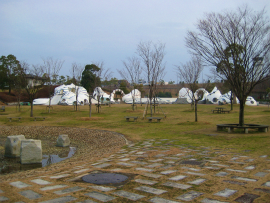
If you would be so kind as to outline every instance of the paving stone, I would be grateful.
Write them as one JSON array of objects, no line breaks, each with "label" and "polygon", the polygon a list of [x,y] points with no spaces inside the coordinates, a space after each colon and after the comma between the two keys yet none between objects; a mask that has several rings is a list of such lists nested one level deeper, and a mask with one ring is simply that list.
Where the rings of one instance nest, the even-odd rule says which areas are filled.
[{"label": "paving stone", "polygon": [[162,166],[159,168],[163,169],[167,169],[172,167],[174,166],[169,164],[167,165]]},{"label": "paving stone", "polygon": [[199,185],[207,180],[208,179],[203,179],[199,178],[201,179],[196,179],[192,181],[188,182],[188,183],[196,185]]},{"label": "paving stone", "polygon": [[205,167],[203,168],[214,170],[220,170],[220,168],[218,167]]},{"label": "paving stone", "polygon": [[204,194],[196,191],[191,191],[189,192],[184,194],[177,197],[175,198],[178,199],[186,201],[191,201],[196,198]]},{"label": "paving stone", "polygon": [[155,163],[154,164],[148,165],[145,167],[153,168],[158,167],[163,165],[164,164]]},{"label": "paving stone", "polygon": [[162,173],[160,174],[167,175],[178,171],[176,170],[168,170],[166,171],[159,172]]},{"label": "paving stone", "polygon": [[141,179],[135,179],[135,183],[136,182],[149,185],[153,185],[159,182],[155,181]]},{"label": "paving stone", "polygon": [[166,159],[176,160],[180,160],[180,158],[176,157],[162,157]]},{"label": "paving stone", "polygon": [[161,184],[165,186],[177,188],[185,190],[192,187],[193,186],[182,184],[171,182],[167,182],[163,184]]},{"label": "paving stone", "polygon": [[112,165],[108,163],[104,163],[102,164],[96,165],[93,167],[98,168],[105,168],[109,166],[110,166]]},{"label": "paving stone", "polygon": [[220,172],[218,173],[214,176],[223,177],[228,175],[228,173],[226,172]]},{"label": "paving stone", "polygon": [[51,182],[45,180],[39,179],[35,179],[30,181],[32,182],[40,185],[44,185],[51,184]]},{"label": "paving stone", "polygon": [[84,195],[91,197],[100,201],[105,202],[111,201],[115,199],[116,199],[116,198],[105,194],[93,191],[94,192],[87,193]]},{"label": "paving stone", "polygon": [[254,182],[258,181],[256,179],[252,179],[243,177],[234,176],[231,178],[244,181]]},{"label": "paving stone", "polygon": [[130,158],[121,158],[123,159],[119,159],[119,161],[124,162],[130,160]]},{"label": "paving stone", "polygon": [[156,194],[154,195],[159,195],[164,193],[168,191],[149,187],[145,186],[139,186],[141,187],[134,188],[134,189],[142,191],[149,193]]},{"label": "paving stone", "polygon": [[249,170],[252,170],[256,168],[256,167],[252,165],[253,166],[248,166],[243,169]]},{"label": "paving stone", "polygon": [[212,165],[222,167],[229,167],[229,165],[217,164],[210,164]]},{"label": "paving stone", "polygon": [[115,189],[115,188],[100,186],[88,186],[90,187],[94,189],[95,189],[105,192],[111,191]]},{"label": "paving stone", "polygon": [[[39,202],[40,203],[64,203],[72,201],[77,199],[77,198],[70,196],[65,196],[63,197],[57,198],[45,201]],[[95,203],[94,201],[93,203]]]},{"label": "paving stone", "polygon": [[60,175],[52,176],[49,178],[54,179],[58,179],[63,178],[71,175],[69,174],[62,174]]},{"label": "paving stone", "polygon": [[143,176],[154,178],[159,178],[163,176],[164,175],[156,174],[148,173],[144,173]]},{"label": "paving stone", "polygon": [[181,167],[182,169],[186,169],[194,171],[201,171],[201,169],[192,168],[188,167]]},{"label": "paving stone", "polygon": [[169,200],[163,198],[157,197],[153,197],[155,198],[149,199],[150,202],[155,203],[180,203],[180,202]]},{"label": "paving stone", "polygon": [[81,202],[75,202],[78,203],[97,203],[97,202],[90,200],[86,200]]},{"label": "paving stone", "polygon": [[41,188],[39,189],[43,191],[58,189],[65,187],[67,187],[67,185],[52,185],[54,186],[49,186]]},{"label": "paving stone", "polygon": [[207,160],[208,162],[213,163],[218,163],[220,161],[211,160]]},{"label": "paving stone", "polygon": [[262,185],[265,186],[270,187],[270,181],[267,181],[267,182]]},{"label": "paving stone", "polygon": [[153,169],[141,168],[134,168],[137,170],[150,172],[155,171]]},{"label": "paving stone", "polygon": [[22,191],[18,193],[29,199],[34,200],[32,199],[37,199],[42,197],[42,195],[31,190],[24,190],[26,191]]},{"label": "paving stone", "polygon": [[269,189],[259,188],[255,188],[254,191],[264,192],[270,194],[270,190]]},{"label": "paving stone", "polygon": [[68,188],[58,191],[56,191],[53,193],[60,195],[72,192],[76,192],[84,189],[86,189],[78,186],[74,186],[76,187]]},{"label": "paving stone", "polygon": [[31,185],[24,183],[20,181],[15,181],[17,182],[11,182],[10,185],[11,185],[18,188],[23,188],[31,186]]},{"label": "paving stone", "polygon": [[253,176],[263,177],[267,175],[268,173],[263,172],[259,172],[257,173]]},{"label": "paving stone", "polygon": [[248,162],[253,162],[255,160],[253,159],[248,159],[244,161]]},{"label": "paving stone", "polygon": [[199,173],[191,172],[187,171],[189,172],[184,172],[191,175],[200,176],[204,176],[206,174]]},{"label": "paving stone", "polygon": [[223,197],[227,197],[226,198],[232,195],[238,191],[236,190],[234,190],[226,188],[226,189],[223,190],[218,192],[219,193],[215,193],[214,195]]},{"label": "paving stone", "polygon": [[245,193],[245,194],[241,196],[234,200],[237,202],[244,203],[252,203],[256,198],[260,197],[259,195],[249,194],[250,193]]},{"label": "paving stone", "polygon": [[201,203],[228,203],[230,202],[225,202],[212,199],[211,199],[206,198],[202,200]]},{"label": "paving stone", "polygon": [[146,153],[144,152],[138,152],[135,154],[140,155],[142,155]]},{"label": "paving stone", "polygon": [[76,174],[84,172],[89,170],[89,168],[85,168],[87,169],[83,169],[76,171],[73,172],[76,173]]},{"label": "paving stone", "polygon": [[130,161],[130,162],[135,164],[146,165],[147,163],[148,162],[135,161]]},{"label": "paving stone", "polygon": [[165,160],[163,159],[157,159],[153,160],[149,160],[149,162],[159,162]]},{"label": "paving stone", "polygon": [[114,171],[115,172],[124,170],[120,168],[116,168],[114,169],[110,169],[110,171]]},{"label": "paving stone", "polygon": [[262,158],[265,158],[269,155],[261,155],[263,156],[259,156]]},{"label": "paving stone", "polygon": [[226,182],[231,184],[244,185],[247,183],[245,182],[241,182],[229,180],[223,180],[223,182]]},{"label": "paving stone", "polygon": [[187,177],[187,176],[182,175],[179,175],[169,178],[169,180],[173,180],[176,181],[181,180]]},{"label": "paving stone", "polygon": [[3,192],[0,188],[0,193],[4,193]]},{"label": "paving stone", "polygon": [[2,196],[0,196],[0,202],[9,200],[9,198]]},{"label": "paving stone", "polygon": [[164,154],[158,154],[153,157],[164,157],[166,155]]},{"label": "paving stone", "polygon": [[128,163],[124,162],[118,162],[117,164],[122,166],[129,167],[135,166],[135,164]]},{"label": "paving stone", "polygon": [[247,171],[240,170],[230,169],[226,169],[227,171],[236,172],[242,173],[246,173]]},{"label": "paving stone", "polygon": [[129,192],[121,190],[119,191],[113,193],[113,194],[129,199],[135,201],[145,197],[145,196]]},{"label": "paving stone", "polygon": [[164,163],[170,164],[174,164],[176,162],[174,161],[167,161]]}]

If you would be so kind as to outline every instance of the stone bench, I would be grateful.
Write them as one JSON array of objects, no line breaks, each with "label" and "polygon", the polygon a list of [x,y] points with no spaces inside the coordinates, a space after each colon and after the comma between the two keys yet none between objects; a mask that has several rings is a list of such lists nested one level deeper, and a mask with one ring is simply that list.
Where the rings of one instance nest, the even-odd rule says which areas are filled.
[{"label": "stone bench", "polygon": [[137,121],[138,117],[132,116],[126,116],[125,118],[127,122],[129,122],[131,118],[132,120],[133,118],[134,122]]},{"label": "stone bench", "polygon": [[17,119],[20,123],[21,117],[8,117],[9,121],[10,122],[15,119],[16,121]]},{"label": "stone bench", "polygon": [[5,144],[5,157],[20,157],[20,153],[21,141],[26,139],[24,135],[10,135],[12,136],[7,136],[7,138]]},{"label": "stone bench", "polygon": [[230,110],[222,110],[221,113],[230,113]]},{"label": "stone bench", "polygon": [[38,164],[42,163],[42,149],[41,140],[27,139],[23,140],[21,140],[20,155],[20,160],[21,164]]},{"label": "stone bench", "polygon": [[46,117],[34,117],[34,121],[40,120],[44,121]]},{"label": "stone bench", "polygon": [[159,121],[163,118],[161,117],[147,117],[148,121],[151,122],[153,121],[151,120],[157,120],[157,122],[161,122]]},{"label": "stone bench", "polygon": [[5,106],[2,106],[0,110],[1,111],[5,112]]},{"label": "stone bench", "polygon": [[225,129],[228,129],[228,133],[233,132],[233,131],[235,128],[238,129],[243,129],[245,133],[248,133],[248,129],[256,129],[260,132],[268,132],[268,130],[269,126],[265,125],[250,124],[246,124],[243,126],[239,126],[239,124],[218,124],[217,127],[217,131],[221,131]]}]

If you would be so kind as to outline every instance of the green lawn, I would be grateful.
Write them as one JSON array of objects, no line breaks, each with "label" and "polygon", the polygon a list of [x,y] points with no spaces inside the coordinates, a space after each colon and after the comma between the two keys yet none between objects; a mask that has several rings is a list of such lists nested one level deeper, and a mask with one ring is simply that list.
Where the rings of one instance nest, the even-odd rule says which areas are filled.
[{"label": "green lawn", "polygon": [[[228,134],[227,132],[216,132],[216,124],[229,123],[237,123],[239,113],[237,104],[234,109],[230,114],[213,114],[211,110],[215,109],[216,105],[198,105],[198,118],[199,122],[194,122],[194,111],[192,111],[190,105],[179,104],[165,105],[161,105],[162,109],[157,110],[155,116],[164,117],[162,110],[166,113],[166,118],[162,119],[160,123],[149,123],[147,119],[142,119],[145,106],[138,105],[138,110],[132,111],[130,103],[110,106],[102,106],[101,113],[96,112],[95,106],[92,107],[92,117],[90,120],[88,106],[81,106],[79,111],[74,111],[74,106],[53,106],[53,110],[49,115],[45,106],[34,106],[34,116],[43,116],[47,117],[45,121],[38,121],[34,122],[32,118],[29,117],[30,113],[30,107],[24,105],[21,112],[16,112],[16,106],[6,106],[6,112],[0,112],[0,125],[5,125],[9,126],[22,125],[31,126],[35,125],[58,126],[62,126],[99,129],[114,131],[124,134],[129,139],[135,141],[152,138],[171,139],[178,140],[180,144],[185,144],[195,146],[206,146],[231,150],[239,152],[246,150],[252,150],[248,153],[255,154],[266,154],[270,156],[270,144],[269,133],[250,131],[249,135],[241,132],[236,132]],[[261,124],[270,125],[270,112],[267,106],[245,106],[245,123]],[[138,122],[126,122],[124,116],[139,116]],[[9,122],[7,117],[16,117],[18,116],[22,117],[21,122],[15,121]],[[231,106],[224,106],[229,110]]]}]

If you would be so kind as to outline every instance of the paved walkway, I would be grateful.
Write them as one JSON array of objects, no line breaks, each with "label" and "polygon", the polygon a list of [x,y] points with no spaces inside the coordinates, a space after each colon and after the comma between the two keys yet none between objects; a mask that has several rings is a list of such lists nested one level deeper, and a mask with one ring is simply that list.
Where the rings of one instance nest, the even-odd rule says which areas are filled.
[{"label": "paved walkway", "polygon": [[[225,151],[218,149],[211,149],[203,146],[199,147],[188,146],[177,144],[180,141],[166,140],[156,140],[152,139],[135,144],[128,145],[116,153],[95,163],[86,163],[61,172],[45,172],[39,176],[26,179],[21,179],[9,181],[0,184],[0,202],[36,202],[49,203],[82,202],[86,203],[103,202],[141,202],[164,203],[194,202],[211,203],[238,202],[243,203],[260,202],[270,202],[270,160],[265,154],[257,157],[249,157],[244,154],[235,154],[229,151]],[[81,177],[90,173],[96,173],[101,172],[123,173],[129,176],[129,181],[123,185],[96,185],[80,181]]]}]

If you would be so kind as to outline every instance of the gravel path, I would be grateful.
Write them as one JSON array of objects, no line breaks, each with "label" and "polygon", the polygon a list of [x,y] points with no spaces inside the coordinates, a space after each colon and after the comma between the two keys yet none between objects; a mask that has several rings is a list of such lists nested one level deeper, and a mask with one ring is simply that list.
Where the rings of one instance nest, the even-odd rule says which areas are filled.
[{"label": "gravel path", "polygon": [[99,158],[107,154],[113,153],[127,143],[123,135],[114,132],[81,128],[58,127],[36,126],[0,126],[0,162],[3,162],[4,158],[4,149],[6,137],[10,135],[25,135],[26,139],[38,139],[42,141],[42,146],[43,154],[58,154],[65,153],[69,148],[56,147],[56,141],[59,135],[63,134],[67,134],[71,141],[71,146],[76,147],[77,149],[75,155],[71,158],[63,161],[59,163],[48,166],[43,168],[10,174],[4,175],[0,175],[0,181],[20,177],[26,177],[34,175],[36,173],[42,173],[42,171],[54,170],[58,170],[60,171],[64,170],[72,165],[73,166],[80,163],[85,162]]}]

